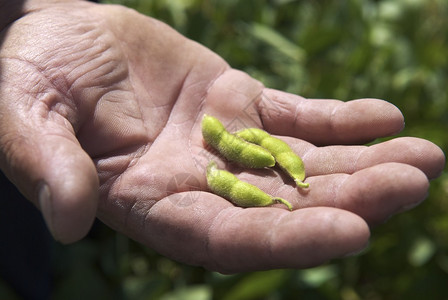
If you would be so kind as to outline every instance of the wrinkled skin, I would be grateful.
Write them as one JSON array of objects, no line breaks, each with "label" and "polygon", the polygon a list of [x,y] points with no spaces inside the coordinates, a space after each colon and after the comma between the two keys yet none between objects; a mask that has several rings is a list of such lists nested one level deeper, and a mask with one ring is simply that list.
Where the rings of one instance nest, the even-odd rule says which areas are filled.
[{"label": "wrinkled skin", "polygon": [[[403,116],[396,107],[382,100],[360,99],[344,103],[336,100],[308,99],[267,88],[244,73],[233,69],[220,57],[198,44],[185,38],[164,24],[122,7],[99,5],[78,1],[27,1],[23,7],[23,15],[5,8],[8,1],[1,1],[2,21],[0,60],[0,168],[41,211],[54,238],[66,244],[80,239],[87,233],[95,217],[115,229],[173,259],[226,273],[284,267],[300,268],[318,265],[330,259],[359,251],[368,243],[370,226],[384,222],[391,216],[419,204],[426,196],[430,179],[438,177],[444,165],[444,155],[438,147],[425,140],[407,137],[395,139],[369,147],[360,145],[376,138],[395,134],[404,127]],[[248,127],[260,127],[284,140],[304,159],[310,189],[300,190],[278,169],[247,171],[220,160],[203,142],[200,127],[201,116],[206,113],[216,117],[232,130]],[[207,191],[204,168],[210,159],[216,159],[221,167],[227,167],[240,178],[258,186],[273,195],[290,200],[295,210],[290,212],[282,206],[242,209]]]}]

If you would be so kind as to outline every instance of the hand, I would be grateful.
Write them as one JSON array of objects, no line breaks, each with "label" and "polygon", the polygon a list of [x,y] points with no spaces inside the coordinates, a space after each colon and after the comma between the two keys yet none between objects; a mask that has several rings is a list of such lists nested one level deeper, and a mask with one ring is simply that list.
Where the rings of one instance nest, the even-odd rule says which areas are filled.
[{"label": "hand", "polygon": [[[113,228],[173,259],[223,272],[233,272],[285,267],[298,268],[311,266],[364,249],[369,237],[369,226],[383,222],[392,215],[416,205],[426,197],[429,179],[437,177],[444,166],[444,155],[438,147],[427,141],[414,138],[400,138],[372,146],[350,146],[400,132],[404,123],[400,111],[388,102],[372,99],[362,99],[349,102],[308,99],[267,88],[247,75],[231,68],[213,52],[183,37],[164,24],[125,8],[74,1],[60,1],[55,4],[29,1],[25,8],[27,14],[2,31],[0,94],[0,167],[28,198],[40,208],[54,237],[64,243],[76,241],[86,234],[96,216]],[[203,143],[199,123],[204,113],[215,116],[230,128],[261,127],[285,140],[304,160],[310,189],[299,190],[278,170],[244,170],[233,167],[232,172],[272,194],[289,200],[296,209],[291,213],[281,206],[243,209],[234,206],[228,201],[207,191],[204,172],[209,159],[219,160]]]}]

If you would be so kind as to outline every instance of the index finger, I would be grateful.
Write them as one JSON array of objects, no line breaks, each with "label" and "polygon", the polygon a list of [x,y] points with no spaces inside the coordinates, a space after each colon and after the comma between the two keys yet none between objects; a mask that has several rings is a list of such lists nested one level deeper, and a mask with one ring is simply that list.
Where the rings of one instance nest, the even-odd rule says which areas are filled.
[{"label": "index finger", "polygon": [[295,95],[272,89],[264,89],[262,98],[258,104],[258,109],[265,129],[272,134],[286,135],[302,139],[317,145],[346,144],[362,144],[380,137],[390,136],[401,131],[404,126],[404,117],[398,108],[392,104],[383,100],[375,99],[360,99],[346,102],[329,99],[308,99]]}]

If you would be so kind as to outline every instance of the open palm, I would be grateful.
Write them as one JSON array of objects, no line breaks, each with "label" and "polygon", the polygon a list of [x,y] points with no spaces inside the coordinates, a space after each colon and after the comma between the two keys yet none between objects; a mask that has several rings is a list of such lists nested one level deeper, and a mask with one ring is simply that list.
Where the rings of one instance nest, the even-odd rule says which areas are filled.
[{"label": "open palm", "polygon": [[[113,228],[173,259],[223,272],[232,272],[287,267],[308,267],[361,250],[369,239],[369,226],[382,222],[392,215],[416,205],[425,198],[430,180],[440,174],[445,158],[438,147],[425,140],[413,138],[400,138],[372,146],[350,146],[400,132],[404,123],[400,110],[385,101],[366,98],[345,103],[335,100],[309,99],[266,88],[243,72],[232,69],[217,55],[200,45],[185,38],[164,24],[121,7],[67,1],[63,3],[28,7],[29,13],[2,31],[0,107],[0,161],[2,169],[30,200],[40,208],[54,236],[63,242],[71,242],[80,238],[88,231],[95,216]],[[300,190],[279,169],[246,170],[224,161],[204,144],[199,124],[204,113],[218,117],[231,131],[247,127],[261,127],[285,141],[304,159],[310,189]],[[241,178],[258,186],[270,194],[290,200],[295,210],[290,212],[281,206],[243,209],[208,191],[205,180],[205,166],[212,158]]]}]

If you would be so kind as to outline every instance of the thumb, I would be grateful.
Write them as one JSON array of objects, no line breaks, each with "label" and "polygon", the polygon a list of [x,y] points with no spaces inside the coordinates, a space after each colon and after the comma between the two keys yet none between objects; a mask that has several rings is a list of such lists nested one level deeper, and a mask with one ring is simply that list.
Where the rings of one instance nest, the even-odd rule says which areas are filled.
[{"label": "thumb", "polygon": [[[33,122],[22,123],[19,130],[14,130],[10,127],[18,127],[17,124],[6,126],[0,132],[1,168],[10,179],[28,199],[32,201],[41,211],[48,227],[54,238],[63,243],[70,243],[78,240],[85,236],[91,227],[96,215],[98,196],[98,178],[94,164],[88,155],[84,152],[73,133],[63,126],[59,126],[53,123],[49,126],[26,126]],[[48,127],[54,127],[50,131]]]}]

